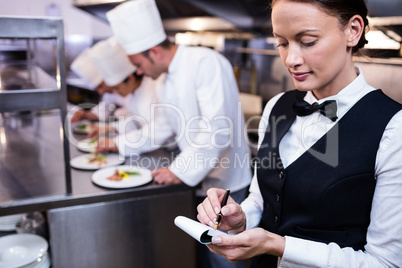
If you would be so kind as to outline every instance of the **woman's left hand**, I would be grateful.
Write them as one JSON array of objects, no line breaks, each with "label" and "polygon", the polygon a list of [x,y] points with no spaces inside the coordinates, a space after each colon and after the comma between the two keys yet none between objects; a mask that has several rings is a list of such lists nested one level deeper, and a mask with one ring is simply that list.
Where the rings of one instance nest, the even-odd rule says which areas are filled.
[{"label": "woman's left hand", "polygon": [[255,228],[253,229],[247,230],[236,235],[229,235],[217,236],[212,238],[212,244],[207,245],[211,251],[224,257],[230,262],[234,262],[251,258],[258,255],[267,254],[282,257],[285,246],[285,238],[276,234],[267,231],[261,228]]}]

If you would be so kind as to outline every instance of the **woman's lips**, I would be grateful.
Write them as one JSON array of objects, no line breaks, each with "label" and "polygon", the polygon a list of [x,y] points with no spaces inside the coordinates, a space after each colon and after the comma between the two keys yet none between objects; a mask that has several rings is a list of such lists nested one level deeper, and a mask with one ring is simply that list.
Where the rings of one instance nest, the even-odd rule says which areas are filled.
[{"label": "woman's lips", "polygon": [[310,72],[293,72],[291,73],[293,77],[293,78],[299,81],[302,81],[306,79],[310,74]]}]

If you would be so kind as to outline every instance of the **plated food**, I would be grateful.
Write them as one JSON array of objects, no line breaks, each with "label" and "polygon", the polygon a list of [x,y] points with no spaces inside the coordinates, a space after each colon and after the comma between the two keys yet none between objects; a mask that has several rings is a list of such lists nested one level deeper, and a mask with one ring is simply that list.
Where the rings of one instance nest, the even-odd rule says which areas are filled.
[{"label": "plated food", "polygon": [[86,134],[90,133],[93,129],[95,127],[98,125],[96,122],[85,121],[81,121],[81,122],[76,123],[72,125],[72,131],[78,134]]},{"label": "plated food", "polygon": [[91,153],[89,157],[86,159],[88,159],[88,163],[94,164],[98,166],[102,166],[107,164],[107,160],[105,155],[104,154],[96,153]]},{"label": "plated food", "polygon": [[91,153],[96,151],[95,150],[97,146],[99,138],[97,137],[95,138],[89,138],[79,141],[76,146],[77,146],[77,149],[83,152]]},{"label": "plated food", "polygon": [[106,178],[109,180],[116,181],[120,181],[124,179],[129,179],[133,176],[137,176],[142,174],[141,173],[137,171],[132,171],[122,170],[116,169],[114,174]]},{"label": "plated food", "polygon": [[147,169],[136,166],[122,165],[123,166],[108,167],[100,169],[92,174],[92,181],[97,185],[109,188],[127,188],[140,186],[148,183],[152,181],[151,171]]},{"label": "plated food", "polygon": [[105,167],[114,166],[122,164],[125,162],[125,157],[118,154],[105,154],[107,155],[101,154],[89,153],[87,154],[83,154],[76,157],[70,160],[70,163],[71,167],[79,169],[88,170],[96,170]]}]

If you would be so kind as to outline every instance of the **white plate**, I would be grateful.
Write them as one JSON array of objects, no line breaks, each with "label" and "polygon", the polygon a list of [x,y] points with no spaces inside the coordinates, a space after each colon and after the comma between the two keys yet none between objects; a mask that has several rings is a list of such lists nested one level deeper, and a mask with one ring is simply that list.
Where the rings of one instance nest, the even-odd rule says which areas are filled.
[{"label": "white plate", "polygon": [[72,129],[74,133],[81,134],[88,134],[93,128],[93,127],[98,125],[98,123],[96,122],[84,121],[80,121],[82,122],[72,123]]},{"label": "white plate", "polygon": [[46,240],[40,236],[32,234],[12,234],[0,238],[0,267],[18,267],[29,264],[33,262],[38,258],[42,257],[46,253],[48,249],[48,244]]},{"label": "white plate", "polygon": [[118,154],[106,154],[106,164],[98,165],[98,163],[90,163],[89,160],[92,156],[92,154],[84,154],[79,156],[78,156],[70,160],[70,163],[71,167],[79,169],[90,170],[96,170],[105,167],[114,166],[119,165],[125,162],[125,157]]},{"label": "white plate", "polygon": [[[111,188],[127,188],[140,186],[148,183],[152,180],[151,171],[147,169],[135,166],[125,165],[121,166],[110,167],[104,168],[97,171],[92,174],[92,181],[96,184],[104,187]],[[124,179],[116,181],[109,180],[106,178],[114,174],[116,169],[120,171],[124,171],[139,172],[141,175],[134,175]]]},{"label": "white plate", "polygon": [[88,139],[84,139],[78,142],[76,146],[77,146],[77,149],[83,152],[92,153],[90,152],[95,152],[96,147],[97,145],[97,141],[92,142],[93,140],[93,138],[86,138]]},{"label": "white plate", "polygon": [[49,268],[51,264],[51,260],[49,254],[49,252],[46,252],[42,257],[38,258],[33,262],[27,265],[21,266],[18,268]]},{"label": "white plate", "polygon": [[16,224],[21,221],[25,213],[21,214],[19,214],[4,216],[0,217],[0,231],[12,231],[16,229]]}]

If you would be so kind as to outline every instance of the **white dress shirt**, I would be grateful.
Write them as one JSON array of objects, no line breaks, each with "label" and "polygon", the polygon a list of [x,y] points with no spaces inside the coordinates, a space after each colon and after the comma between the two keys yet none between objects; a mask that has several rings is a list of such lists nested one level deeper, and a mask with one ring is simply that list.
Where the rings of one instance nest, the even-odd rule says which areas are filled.
[{"label": "white dress shirt", "polygon": [[[389,122],[383,134],[377,153],[375,167],[375,173],[377,181],[370,216],[371,220],[367,233],[367,243],[364,250],[355,251],[352,247],[341,248],[335,243],[328,244],[287,236],[284,254],[278,263],[278,267],[402,267],[402,141],[401,137],[402,131],[402,111],[399,111]],[[290,129],[284,136],[279,145],[279,152],[285,168],[299,157],[331,128],[336,124],[318,112],[309,116],[297,117]],[[365,95],[375,89],[368,85],[360,68],[360,73],[355,80],[336,95],[318,101],[310,91],[303,99],[310,103],[316,102],[321,103],[329,99],[337,101],[339,121],[349,109]],[[241,204],[247,216],[247,229],[254,228],[259,224],[263,207],[263,201],[256,176],[254,176],[250,189],[250,196]],[[259,129],[259,146],[263,140],[265,131],[267,127],[267,119],[274,105],[283,93],[281,93],[270,100],[265,108]]]},{"label": "white dress shirt", "polygon": [[173,136],[181,152],[169,167],[170,171],[186,184],[191,186],[195,186],[201,183],[201,189],[197,189],[196,195],[205,196],[208,189],[214,187],[229,189],[234,192],[248,186],[251,181],[251,177],[249,147],[246,138],[244,119],[238,95],[238,89],[232,67],[229,62],[224,56],[213,50],[201,47],[190,47],[179,45],[165,77],[164,83],[157,91],[159,103],[154,110],[159,111],[158,116],[154,118],[154,125],[139,131],[132,131],[124,137],[120,137],[119,151],[127,155],[134,153],[138,154],[156,149],[164,145],[169,137]]}]

